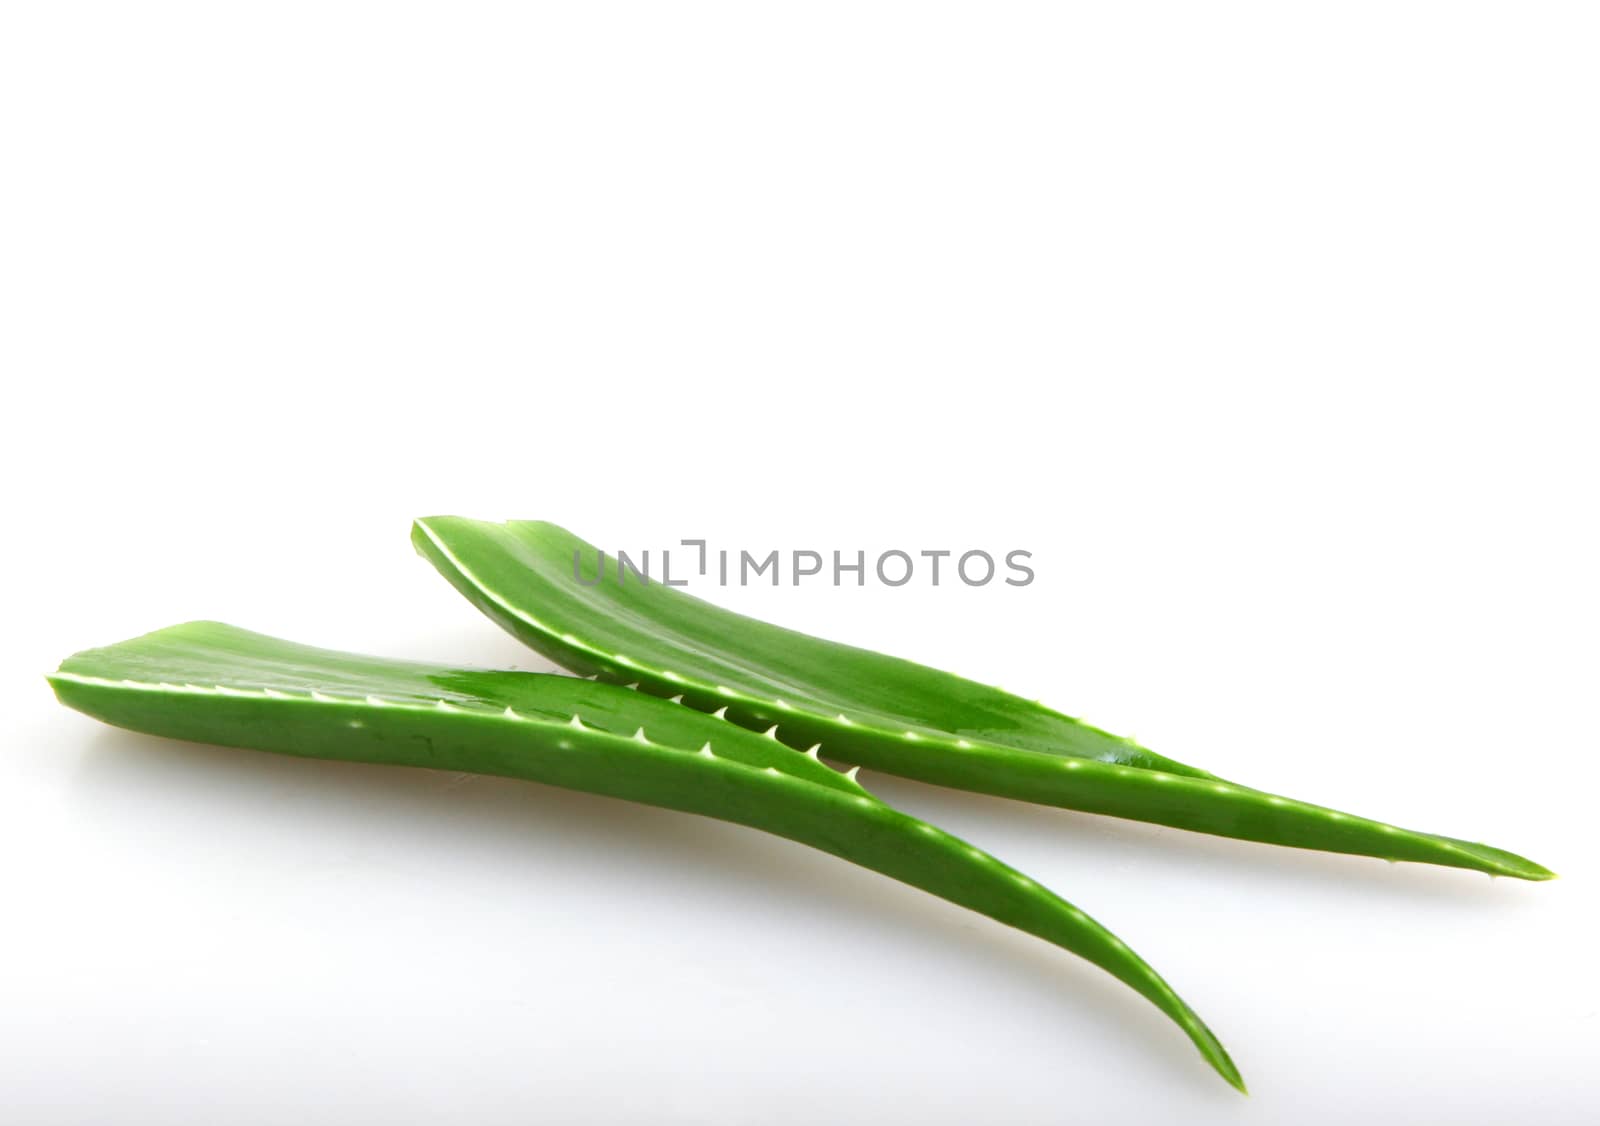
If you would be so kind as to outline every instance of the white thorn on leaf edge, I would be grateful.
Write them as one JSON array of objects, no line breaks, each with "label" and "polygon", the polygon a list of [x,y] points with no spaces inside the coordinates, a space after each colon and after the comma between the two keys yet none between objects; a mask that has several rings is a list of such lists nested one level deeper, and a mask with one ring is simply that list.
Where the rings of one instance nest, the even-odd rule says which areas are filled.
[{"label": "white thorn on leaf edge", "polygon": [[802,753],[814,760],[820,761],[819,754],[821,743],[814,745]]},{"label": "white thorn on leaf edge", "polygon": [[777,739],[777,733],[778,727],[775,723],[762,734],[766,737],[775,740]]}]

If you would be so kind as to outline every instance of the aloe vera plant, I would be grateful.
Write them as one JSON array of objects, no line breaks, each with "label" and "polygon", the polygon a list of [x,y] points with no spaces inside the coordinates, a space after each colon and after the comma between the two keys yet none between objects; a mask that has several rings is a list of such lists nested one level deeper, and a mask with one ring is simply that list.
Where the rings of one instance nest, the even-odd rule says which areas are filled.
[{"label": "aloe vera plant", "polygon": [[113,725],[162,736],[308,757],[445,769],[526,779],[717,818],[804,843],[959,904],[1079,955],[1128,984],[1181,1026],[1210,1065],[1242,1092],[1240,1075],[1215,1036],[1153,969],[1087,914],[986,853],[879,801],[855,780],[807,754],[669,701],[603,683],[555,675],[436,666],[354,655],[299,645],[214,622],[193,622],[71,656],[49,680],[62,703]]},{"label": "aloe vera plant", "polygon": [[661,583],[604,581],[597,549],[552,523],[516,521],[500,524],[443,516],[416,520],[412,538],[417,550],[484,613],[550,660],[570,670],[669,697],[754,731],[775,728],[776,738],[795,748],[821,743],[831,758],[906,777],[973,791],[1272,844],[1443,865],[1532,880],[1551,878],[1552,872],[1524,857],[1491,846],[1398,827],[1243,786],[1167,758],[1026,699],[913,662],[824,640],[729,612]]}]

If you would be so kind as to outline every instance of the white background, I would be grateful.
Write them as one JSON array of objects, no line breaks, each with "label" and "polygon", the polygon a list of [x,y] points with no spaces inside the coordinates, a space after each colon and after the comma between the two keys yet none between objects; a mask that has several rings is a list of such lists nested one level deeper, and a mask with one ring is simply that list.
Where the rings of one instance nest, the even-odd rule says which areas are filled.
[{"label": "white background", "polygon": [[[1580,1122],[1600,1116],[1596,922],[1597,449],[1600,43],[1592,4],[827,5],[9,4],[0,20],[0,354],[5,380],[4,776],[0,778],[0,1119],[13,1123],[744,1122]],[[1030,588],[704,589],[723,605],[1000,683],[1245,783],[1522,851],[1564,875],[1548,885],[1277,849],[864,777],[881,795],[986,847],[1098,915],[1158,967],[1223,1036],[1254,1092],[1233,1094],[1156,1011],[1086,963],[865,871],[740,828],[525,784],[273,758],[123,735],[56,706],[40,676],[71,651],[201,616],[323,645],[429,659],[543,667],[458,598],[407,546],[409,517],[438,512],[555,519],[601,545],[645,548],[699,535],[737,549],[1032,549],[1039,578]]]}]

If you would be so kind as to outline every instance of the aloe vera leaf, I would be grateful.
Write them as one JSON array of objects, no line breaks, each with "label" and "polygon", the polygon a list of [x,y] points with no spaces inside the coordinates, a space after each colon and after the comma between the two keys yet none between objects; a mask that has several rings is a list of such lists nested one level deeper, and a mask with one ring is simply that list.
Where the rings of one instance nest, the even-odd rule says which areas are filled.
[{"label": "aloe vera leaf", "polygon": [[944,898],[1077,954],[1132,987],[1178,1024],[1216,1071],[1243,1092],[1244,1082],[1215,1035],[1151,967],[1087,914],[985,852],[892,808],[817,758],[677,704],[608,684],[557,675],[434,666],[312,648],[214,622],[191,622],[67,658],[49,680],[60,702],[110,724],[153,735],[316,758],[443,769],[524,779],[717,818],[795,840]]},{"label": "aloe vera leaf", "polygon": [[1272,844],[1435,864],[1533,880],[1551,878],[1552,872],[1521,856],[1486,845],[1403,828],[1242,786],[1162,756],[1021,697],[902,659],[824,640],[736,614],[660,583],[596,573],[597,549],[553,523],[520,521],[499,524],[444,515],[416,520],[411,538],[418,551],[479,609],[530,646],[563,667],[670,696],[748,728],[778,727],[778,738],[792,747],[819,742],[841,761],[945,786]]}]

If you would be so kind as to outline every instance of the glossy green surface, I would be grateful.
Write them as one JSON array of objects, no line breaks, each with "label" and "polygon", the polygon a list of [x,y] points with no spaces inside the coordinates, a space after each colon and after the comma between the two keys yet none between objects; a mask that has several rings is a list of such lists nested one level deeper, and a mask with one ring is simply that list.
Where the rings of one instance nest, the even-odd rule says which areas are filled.
[{"label": "glossy green surface", "polygon": [[[1553,874],[1530,860],[1487,845],[1402,828],[1244,787],[1174,761],[1010,693],[904,660],[828,641],[734,614],[657,582],[617,582],[612,569],[595,583],[597,550],[558,526],[541,522],[494,523],[444,516],[416,520],[412,542],[442,574],[488,616],[562,667],[672,697],[702,711],[724,710],[729,721],[759,731],[777,724],[777,738],[794,748],[820,743],[830,757],[926,782],[1272,844],[1445,865],[1534,880]],[[582,583],[574,577],[574,557],[581,561]]]},{"label": "glossy green surface", "polygon": [[1077,954],[1128,984],[1174,1020],[1226,1081],[1243,1090],[1240,1076],[1215,1036],[1159,976],[1121,941],[1077,908],[980,850],[890,807],[815,757],[674,703],[606,684],[560,676],[444,667],[366,657],[302,646],[212,622],[194,622],[74,655],[49,680],[62,703],[109,723],[154,735],[317,758],[445,769],[520,778],[713,817],[801,842],[947,899]]}]

